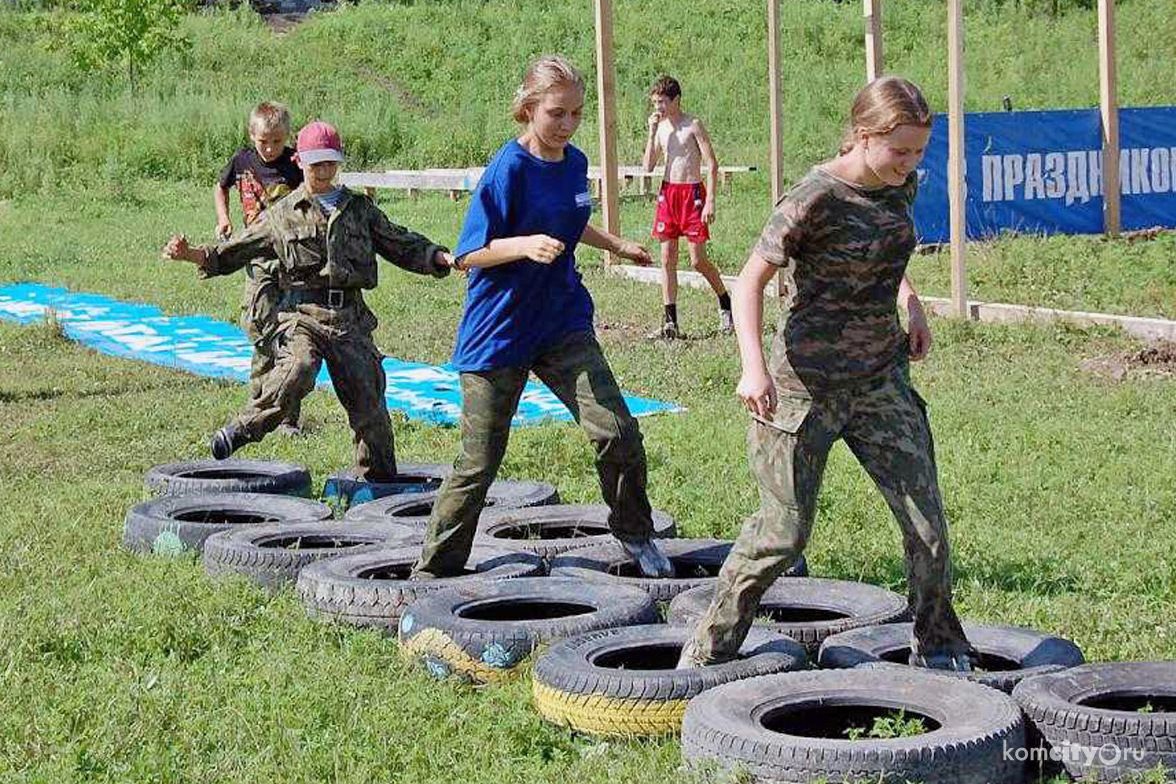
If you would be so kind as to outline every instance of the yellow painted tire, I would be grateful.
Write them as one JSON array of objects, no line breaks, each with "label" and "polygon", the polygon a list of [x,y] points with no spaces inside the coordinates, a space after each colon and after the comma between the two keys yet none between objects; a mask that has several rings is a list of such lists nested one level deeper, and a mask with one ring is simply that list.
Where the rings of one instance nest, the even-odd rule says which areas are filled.
[{"label": "yellow painted tire", "polygon": [[533,697],[536,707],[543,718],[551,723],[568,726],[589,734],[605,736],[646,736],[676,733],[680,731],[682,719],[688,700],[642,700],[611,698],[596,694],[579,694],[561,691],[545,685],[538,680],[533,680]]},{"label": "yellow painted tire", "polygon": [[533,670],[533,699],[544,720],[598,736],[646,736],[678,733],[688,701],[709,688],[740,679],[802,669],[806,660],[803,646],[789,638],[754,628],[741,648],[739,658],[726,664],[680,670],[674,668],[690,630],[657,624],[590,632],[555,644],[538,659]]}]

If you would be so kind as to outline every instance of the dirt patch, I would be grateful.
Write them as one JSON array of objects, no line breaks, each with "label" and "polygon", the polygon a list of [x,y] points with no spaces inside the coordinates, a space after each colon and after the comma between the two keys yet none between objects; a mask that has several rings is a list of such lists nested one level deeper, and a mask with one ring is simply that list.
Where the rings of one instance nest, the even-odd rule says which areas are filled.
[{"label": "dirt patch", "polygon": [[387,92],[395,96],[404,108],[413,113],[422,116],[431,115],[430,109],[415,96],[393,80],[367,67],[358,67],[357,72],[370,82],[375,84]]},{"label": "dirt patch", "polygon": [[1119,380],[1130,378],[1176,378],[1176,341],[1158,341],[1139,350],[1092,358],[1082,361],[1080,366],[1085,371]]},{"label": "dirt patch", "polygon": [[306,20],[309,14],[325,10],[333,10],[336,6],[335,0],[250,0],[251,8],[260,15],[267,26],[277,35],[284,35],[300,23]]},{"label": "dirt patch", "polygon": [[263,21],[276,35],[283,35],[287,33],[307,18],[307,13],[270,13],[266,14],[262,14]]}]

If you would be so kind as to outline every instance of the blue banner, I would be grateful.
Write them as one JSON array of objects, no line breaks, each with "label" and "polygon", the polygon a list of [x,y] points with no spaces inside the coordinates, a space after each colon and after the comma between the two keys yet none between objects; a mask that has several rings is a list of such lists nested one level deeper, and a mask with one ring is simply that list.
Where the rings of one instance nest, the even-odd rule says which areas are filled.
[{"label": "blue banner", "polygon": [[[972,113],[965,116],[965,165],[967,236],[972,239],[994,237],[1004,231],[1038,234],[1091,234],[1103,232],[1103,168],[1101,146],[1101,122],[1098,110],[1077,110],[987,113]],[[1176,226],[1176,107],[1124,109],[1120,112],[1120,182],[1122,197],[1121,223],[1124,230]],[[947,242],[950,238],[947,178],[948,127],[946,115],[936,115],[927,152],[919,170],[920,190],[913,209],[917,228],[922,242]]]}]

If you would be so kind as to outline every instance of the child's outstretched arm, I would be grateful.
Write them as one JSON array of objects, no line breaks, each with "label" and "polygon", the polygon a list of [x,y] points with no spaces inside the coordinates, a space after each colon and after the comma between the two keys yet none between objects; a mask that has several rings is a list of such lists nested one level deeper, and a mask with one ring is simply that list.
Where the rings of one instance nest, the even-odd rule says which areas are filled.
[{"label": "child's outstretched arm", "polygon": [[198,265],[201,278],[229,274],[245,267],[255,258],[277,258],[277,253],[268,222],[263,214],[262,218],[252,225],[245,233],[234,239],[212,245],[190,246],[185,235],[173,235],[162,250],[162,258],[187,261]]},{"label": "child's outstretched arm", "polygon": [[702,161],[707,177],[706,197],[701,214],[701,218],[705,224],[709,224],[713,222],[715,215],[715,197],[719,182],[719,164],[707,131],[701,122],[695,119],[695,135],[699,148]]},{"label": "child's outstretched arm", "polygon": [[440,278],[446,276],[454,265],[453,258],[448,249],[431,241],[423,236],[391,222],[381,210],[369,201],[370,218],[368,222],[371,232],[373,245],[376,252],[395,265],[411,272]]},{"label": "child's outstretched arm", "polygon": [[597,248],[608,251],[634,262],[640,266],[648,266],[652,264],[652,260],[647,250],[638,243],[623,239],[591,224],[587,224],[581,238],[581,242]]}]

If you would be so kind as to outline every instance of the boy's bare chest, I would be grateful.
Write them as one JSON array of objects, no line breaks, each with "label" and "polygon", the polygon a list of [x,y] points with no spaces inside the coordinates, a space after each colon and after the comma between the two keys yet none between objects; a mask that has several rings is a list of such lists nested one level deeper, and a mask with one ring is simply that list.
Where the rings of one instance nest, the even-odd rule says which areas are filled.
[{"label": "boy's bare chest", "polygon": [[692,126],[687,124],[677,127],[667,121],[662,127],[662,147],[670,154],[681,154],[688,155],[698,151],[698,144]]}]

